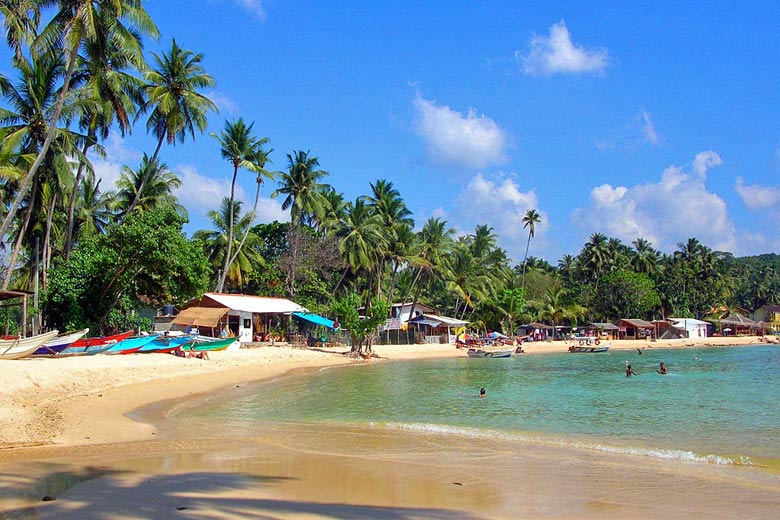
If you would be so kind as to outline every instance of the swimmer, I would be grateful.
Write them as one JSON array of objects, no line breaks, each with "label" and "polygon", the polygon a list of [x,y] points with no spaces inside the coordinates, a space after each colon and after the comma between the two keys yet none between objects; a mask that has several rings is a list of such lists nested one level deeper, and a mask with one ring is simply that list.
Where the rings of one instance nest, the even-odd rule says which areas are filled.
[{"label": "swimmer", "polygon": [[660,362],[660,365],[658,371],[657,369],[657,373],[664,375],[668,373],[665,365],[664,362]]}]

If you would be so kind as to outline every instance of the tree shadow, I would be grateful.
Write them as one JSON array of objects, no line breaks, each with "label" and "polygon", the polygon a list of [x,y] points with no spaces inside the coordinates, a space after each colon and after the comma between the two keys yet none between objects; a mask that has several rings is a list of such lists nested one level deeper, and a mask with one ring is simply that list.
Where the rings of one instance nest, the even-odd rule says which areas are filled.
[{"label": "tree shadow", "polygon": [[[320,518],[356,519],[373,518],[392,520],[410,520],[422,518],[434,520],[477,520],[481,518],[462,511],[438,508],[354,505],[344,503],[264,498],[260,495],[267,495],[269,490],[291,479],[285,477],[263,476],[241,473],[195,472],[170,475],[145,475],[138,473],[106,470],[102,468],[85,468],[79,472],[56,471],[34,482],[11,475],[12,485],[27,489],[26,495],[32,500],[24,506],[0,511],[0,519],[85,519],[108,520],[119,513],[127,517],[154,520],[167,520],[173,518],[197,518],[201,519],[234,518],[263,520],[284,518],[295,515]],[[45,494],[54,497],[54,501],[38,503]]]}]

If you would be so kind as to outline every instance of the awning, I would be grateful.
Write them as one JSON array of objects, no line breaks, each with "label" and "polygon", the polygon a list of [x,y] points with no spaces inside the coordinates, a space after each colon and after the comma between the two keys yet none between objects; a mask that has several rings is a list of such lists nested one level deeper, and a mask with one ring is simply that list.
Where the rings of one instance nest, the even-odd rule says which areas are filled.
[{"label": "awning", "polygon": [[235,311],[240,311],[261,314],[285,314],[295,312],[306,312],[303,307],[287,299],[270,297],[263,297],[235,294],[211,293],[205,293],[204,297],[216,302],[220,305]]},{"label": "awning", "polygon": [[173,324],[199,326],[214,328],[218,325],[219,321],[230,309],[222,307],[191,307],[182,310],[172,321]]},{"label": "awning", "polygon": [[433,314],[422,314],[407,321],[410,323],[416,323],[428,325],[435,327],[443,326],[450,327],[458,327],[467,325],[470,322],[449,317],[441,316]]},{"label": "awning", "polygon": [[292,315],[296,317],[315,324],[327,327],[331,329],[336,330],[338,324],[331,320],[321,316],[313,313],[299,312],[293,312]]}]

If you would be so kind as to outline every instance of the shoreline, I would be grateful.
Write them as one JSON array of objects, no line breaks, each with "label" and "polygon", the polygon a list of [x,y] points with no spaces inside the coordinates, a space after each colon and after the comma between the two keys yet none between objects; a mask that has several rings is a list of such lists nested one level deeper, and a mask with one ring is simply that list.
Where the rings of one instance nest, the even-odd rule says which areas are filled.
[{"label": "shoreline", "polygon": [[[132,420],[127,415],[136,409],[162,401],[192,397],[231,385],[274,378],[296,369],[314,368],[367,362],[345,357],[346,349],[302,349],[285,346],[263,347],[210,353],[211,359],[203,360],[156,354],[124,356],[98,356],[0,361],[3,383],[0,387],[0,452],[38,445],[70,446],[111,442],[123,442],[147,439],[153,430],[150,425]],[[663,340],[620,340],[610,342],[610,350],[629,351],[633,350],[748,346],[762,344],[780,344],[779,337],[746,336]],[[423,344],[419,345],[376,345],[373,352],[383,361],[465,356],[467,351],[450,344]],[[569,343],[564,341],[523,342],[523,349],[527,355],[567,352]]]},{"label": "shoreline", "polygon": [[[165,481],[171,457],[177,461],[176,470],[196,474],[214,466],[208,460],[219,459],[221,469],[236,478],[236,489],[246,489],[252,480],[241,476],[244,465],[232,466],[237,453],[251,461],[249,475],[270,475],[283,480],[267,489],[251,491],[256,500],[303,503],[340,501],[342,507],[364,507],[363,516],[395,518],[384,509],[401,510],[410,502],[445,512],[451,503],[453,510],[433,518],[503,518],[514,514],[504,504],[511,489],[498,490],[489,505],[471,489],[490,477],[499,478],[498,468],[522,478],[529,463],[540,482],[526,484],[535,501],[547,496],[546,485],[569,492],[560,474],[544,468],[552,461],[595,477],[605,470],[610,483],[652,480],[655,471],[665,476],[644,497],[686,486],[691,474],[679,475],[663,461],[642,461],[643,468],[635,467],[636,460],[628,456],[543,448],[523,448],[497,444],[496,449],[512,453],[522,461],[523,469],[501,459],[493,469],[483,467],[486,454],[455,439],[437,439],[445,444],[444,457],[467,457],[453,465],[471,467],[467,476],[448,468],[424,450],[414,462],[401,457],[393,464],[377,456],[359,457],[342,446],[343,453],[304,450],[291,440],[303,432],[277,430],[260,439],[188,439],[181,431],[159,437],[157,427],[176,406],[230,392],[230,387],[243,387],[247,382],[268,381],[299,371],[368,363],[343,357],[342,350],[331,352],[283,347],[262,347],[212,354],[208,361],[156,355],[95,357],[40,360],[0,362],[0,368],[10,381],[0,392],[4,405],[0,414],[0,465],[7,476],[10,468],[23,468],[34,476],[44,461],[64,461],[75,475],[92,457],[103,462],[118,459],[115,470],[135,469],[135,475],[118,476],[91,475],[65,500],[34,509],[42,518],[63,516],[67,504],[95,492],[95,486],[124,482],[109,493],[113,500],[143,500],[160,496],[161,491],[137,481],[138,489],[131,491],[126,488],[139,478]],[[525,501],[520,510],[535,516],[608,518],[639,517],[702,518],[706,516],[677,511],[643,510],[628,504],[637,497],[622,497],[626,502],[614,511],[609,504],[609,490],[578,488],[574,494],[581,501],[569,506],[545,505],[548,515],[536,515]],[[465,350],[448,345],[379,346],[373,348],[383,361],[466,356]],[[402,454],[401,439],[414,443],[429,442],[411,432],[381,431],[341,428],[322,440],[324,447],[333,437],[347,435],[377,445],[384,454],[389,445]],[[403,495],[386,500],[382,492],[355,482],[356,467],[364,474],[384,473]],[[690,347],[693,340],[611,342],[613,350],[660,349]],[[566,352],[568,342],[524,343],[523,348],[529,355]],[[706,338],[713,343],[694,346],[747,346],[777,342],[748,338]],[[288,511],[287,518],[338,517],[338,507],[322,505],[322,511]],[[724,494],[724,477],[698,476],[708,489]],[[742,475],[749,470],[693,467],[692,471]],[[743,508],[755,499],[749,486],[742,486]],[[209,495],[211,501],[233,496],[227,489]],[[594,510],[582,511],[582,504],[591,499],[601,505]],[[106,518],[126,518],[118,504]],[[307,431],[302,438],[307,442],[326,434]],[[429,496],[415,492],[419,485],[438,491]],[[772,484],[772,499],[780,503],[780,491]],[[149,460],[139,468],[131,461],[138,457]],[[461,482],[465,488],[453,494],[453,482]],[[108,456],[114,446],[121,446],[121,455]],[[321,482],[328,480],[335,489],[321,489]],[[384,485],[381,478],[368,478],[376,486]],[[132,419],[140,415],[150,424]],[[45,471],[38,478],[49,478]],[[269,511],[280,509],[269,504]],[[0,499],[0,514],[5,507]]]}]

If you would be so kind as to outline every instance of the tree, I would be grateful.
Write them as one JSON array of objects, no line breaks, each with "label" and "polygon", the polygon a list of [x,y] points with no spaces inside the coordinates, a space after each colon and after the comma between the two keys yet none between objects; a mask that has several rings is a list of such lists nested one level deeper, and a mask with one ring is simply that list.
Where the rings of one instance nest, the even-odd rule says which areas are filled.
[{"label": "tree", "polygon": [[513,336],[516,334],[515,321],[519,315],[523,312],[526,304],[524,292],[522,288],[514,288],[512,289],[504,289],[499,296],[496,307],[500,313],[504,318],[502,321],[502,331],[506,334]]},{"label": "tree", "polygon": [[[220,142],[222,158],[230,162],[233,167],[233,171],[230,196],[228,200],[228,207],[233,207],[235,199],[235,186],[239,169],[243,168],[256,173],[256,188],[255,205],[249,214],[250,218],[246,229],[248,230],[254,215],[261,185],[264,177],[273,180],[275,175],[263,169],[268,160],[267,153],[262,147],[268,143],[268,138],[257,138],[252,135],[253,122],[247,125],[241,117],[237,120],[226,122],[224,130],[218,135],[214,133],[209,134]],[[230,265],[240,252],[243,243],[237,244],[237,249],[233,251],[234,224],[233,211],[228,211],[227,246],[222,272],[217,285],[217,291],[221,292],[230,269]]]},{"label": "tree", "polygon": [[[154,37],[158,35],[156,27],[142,6],[141,0],[113,0],[109,2],[96,0],[74,0],[66,2],[58,2],[59,8],[38,38],[43,48],[54,53],[64,53],[67,63],[62,86],[50,117],[45,122],[46,136],[35,160],[28,171],[20,186],[17,194],[0,228],[0,241],[4,237],[16,212],[25,196],[32,180],[40,167],[55,137],[57,123],[60,119],[61,112],[70,87],[70,82],[76,65],[79,49],[84,42],[96,41],[98,35],[113,32],[123,40],[126,52],[134,54],[142,60],[142,50],[135,36],[136,30]],[[129,28],[122,23],[127,19],[132,24]],[[104,24],[108,24],[110,28],[105,30]]]},{"label": "tree", "polygon": [[337,316],[338,321],[343,329],[347,330],[350,336],[351,356],[366,356],[371,354],[371,336],[375,334],[379,326],[385,322],[389,314],[390,305],[387,301],[375,296],[371,299],[371,303],[365,310],[365,316],[362,320],[357,310],[361,303],[361,299],[357,293],[351,292],[344,297],[335,301],[330,308],[332,313]]},{"label": "tree", "polygon": [[524,229],[527,228],[529,233],[523,263],[523,278],[521,288],[524,288],[525,280],[526,261],[531,239],[535,234],[535,225],[541,221],[541,215],[534,209],[528,209],[522,220]]},{"label": "tree", "polygon": [[312,224],[314,220],[323,218],[327,208],[327,204],[324,193],[328,190],[329,185],[320,183],[320,179],[328,175],[327,171],[318,169],[320,161],[314,156],[310,156],[310,151],[294,151],[292,155],[287,154],[288,166],[287,171],[282,173],[279,182],[279,188],[271,194],[274,198],[280,195],[285,195],[282,205],[283,210],[290,210],[292,226],[297,227],[303,224]]},{"label": "tree", "polygon": [[620,270],[602,277],[596,290],[592,308],[598,314],[606,321],[610,321],[620,318],[650,318],[653,312],[659,308],[660,300],[654,284],[648,275],[641,273],[635,273],[631,271]]},{"label": "tree", "polygon": [[[169,52],[161,55],[153,54],[156,67],[144,73],[146,82],[142,88],[147,98],[140,110],[140,114],[151,112],[147,121],[147,131],[153,133],[157,139],[157,145],[148,164],[156,164],[163,141],[173,145],[176,141],[183,142],[188,132],[194,140],[196,127],[201,133],[205,130],[207,123],[206,115],[209,110],[218,111],[216,105],[198,90],[214,86],[214,80],[203,68],[201,64],[204,55],[181,48],[173,39]],[[126,212],[132,212],[138,203],[138,199],[133,199]],[[147,170],[138,193],[142,193],[149,174]]]},{"label": "tree", "polygon": [[123,167],[117,184],[118,190],[116,197],[116,204],[119,210],[127,212],[129,207],[134,201],[139,209],[146,211],[152,209],[170,206],[182,215],[186,215],[186,209],[180,205],[173,191],[181,186],[181,181],[177,175],[169,170],[166,164],[158,161],[152,162],[146,154],[144,154],[140,165],[136,171],[127,166]]},{"label": "tree", "polygon": [[141,296],[155,303],[182,303],[206,291],[209,267],[198,242],[187,240],[181,229],[186,220],[169,207],[159,209],[135,213],[127,216],[122,223],[111,225],[106,234],[88,238],[80,242],[69,259],[61,261],[52,268],[48,287],[43,300],[43,310],[48,326],[68,331],[88,327],[98,334],[107,330],[110,315],[117,309],[127,313],[142,306],[139,300]]}]

